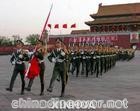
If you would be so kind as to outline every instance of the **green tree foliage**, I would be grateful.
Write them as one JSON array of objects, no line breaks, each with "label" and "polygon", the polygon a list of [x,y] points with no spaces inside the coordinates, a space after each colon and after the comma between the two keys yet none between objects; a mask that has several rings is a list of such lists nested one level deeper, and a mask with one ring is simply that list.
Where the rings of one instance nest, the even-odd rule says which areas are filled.
[{"label": "green tree foliage", "polygon": [[26,42],[30,45],[35,45],[36,44],[36,40],[40,37],[39,36],[38,34],[32,34],[26,37]]},{"label": "green tree foliage", "polygon": [[10,39],[4,36],[0,36],[0,46],[12,46],[13,45],[13,41]]},{"label": "green tree foliage", "polygon": [[17,40],[22,40],[22,38],[18,35],[12,35],[13,41],[13,43],[14,45]]}]

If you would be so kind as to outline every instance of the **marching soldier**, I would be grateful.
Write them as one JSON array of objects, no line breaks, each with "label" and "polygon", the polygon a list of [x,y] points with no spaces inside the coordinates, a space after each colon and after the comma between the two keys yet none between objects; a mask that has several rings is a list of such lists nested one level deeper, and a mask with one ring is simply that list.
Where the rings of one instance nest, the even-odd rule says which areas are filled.
[{"label": "marching soldier", "polygon": [[88,74],[91,69],[91,63],[90,59],[91,61],[91,56],[90,47],[88,46],[86,46],[86,53],[85,51],[86,57],[86,62],[85,60],[86,66],[86,77],[88,77]]},{"label": "marching soldier", "polygon": [[86,53],[85,55],[86,50],[84,46],[83,46],[80,52],[81,57],[81,61],[82,67],[81,66],[82,70],[81,68],[81,74],[83,75],[86,69],[85,70],[86,66]]},{"label": "marching soldier", "polygon": [[133,54],[135,54],[135,50],[133,49],[128,49],[128,61],[132,59],[135,55]]},{"label": "marching soldier", "polygon": [[71,63],[72,59],[72,55],[73,53],[74,55],[73,50],[72,48],[74,47],[69,47],[68,50],[68,55],[67,53],[68,57],[68,72],[71,72],[72,61]]},{"label": "marching soldier", "polygon": [[98,78],[99,77],[100,65],[100,59],[99,46],[97,45],[95,49],[95,60],[96,62],[95,67],[96,77]]},{"label": "marching soldier", "polygon": [[55,43],[56,49],[52,50],[52,51],[48,57],[48,58],[50,62],[54,62],[55,64],[53,71],[52,77],[50,82],[49,87],[47,90],[47,91],[52,92],[54,83],[57,77],[60,76],[61,78],[62,87],[61,92],[61,96],[59,97],[63,97],[65,92],[66,78],[65,79],[66,75],[65,77],[66,71],[66,63],[65,59],[67,58],[65,58],[67,51],[66,49],[62,49],[62,40],[58,38],[57,40],[56,38],[56,45]]},{"label": "marching soldier", "polygon": [[80,61],[81,57],[80,59],[80,54],[78,46],[75,46],[75,49],[73,50],[75,50],[73,54],[72,52],[72,60],[71,58],[72,64],[72,68],[71,73],[73,74],[76,69],[76,77],[78,77],[79,73],[80,65]]},{"label": "marching soldier", "polygon": [[62,44],[62,48],[66,55],[65,54],[65,58],[66,66],[65,65],[66,68],[64,76],[65,80],[64,78],[65,81],[65,84],[67,84],[68,80],[68,73],[70,62],[70,56],[69,58],[70,51],[66,46],[63,41]]},{"label": "marching soldier", "polygon": [[95,74],[95,70],[96,60],[96,52],[94,48],[95,47],[92,47],[91,56],[91,74],[92,76],[94,72]]},{"label": "marching soldier", "polygon": [[[44,76],[45,68],[44,57],[46,54],[46,49],[44,45],[44,42],[41,40],[37,40],[37,45],[36,46],[37,50],[34,52],[32,56],[34,55],[38,60],[38,63],[40,70],[39,74],[41,86],[40,96],[43,95],[44,95]],[[28,85],[26,89],[27,91],[31,91],[31,88],[33,83],[34,77],[30,79]]]},{"label": "marching soldier", "polygon": [[21,81],[22,81],[21,94],[22,96],[24,94],[25,80],[24,79],[25,67],[25,63],[24,62],[29,60],[29,58],[26,50],[23,49],[23,47],[24,43],[20,40],[17,40],[16,43],[16,51],[13,53],[11,58],[10,61],[13,65],[16,65],[14,67],[13,74],[11,78],[10,84],[8,88],[6,88],[7,91],[11,91],[12,92],[15,80],[18,74],[19,73],[20,73]]}]

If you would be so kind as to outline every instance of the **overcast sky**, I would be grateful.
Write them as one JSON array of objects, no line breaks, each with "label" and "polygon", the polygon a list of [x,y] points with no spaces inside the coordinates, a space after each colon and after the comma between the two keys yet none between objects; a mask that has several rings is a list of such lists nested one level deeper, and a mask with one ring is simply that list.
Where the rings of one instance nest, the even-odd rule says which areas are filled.
[{"label": "overcast sky", "polygon": [[[78,24],[76,29],[89,29],[89,27],[84,24],[85,21],[89,21],[92,20],[90,16],[89,15],[97,12],[98,8],[98,4],[101,3],[104,5],[116,4],[131,3],[140,2],[140,0],[0,0],[0,35],[10,36],[14,34],[18,34],[22,37],[24,37],[30,34],[36,33],[40,34],[45,21],[49,11],[51,5],[53,2],[53,7],[51,15],[49,21],[49,23],[53,24],[57,23],[61,25],[66,23],[70,25],[74,23]],[[70,33],[71,29],[72,28],[64,29],[61,28],[57,29],[51,29],[51,34],[63,34]]]}]

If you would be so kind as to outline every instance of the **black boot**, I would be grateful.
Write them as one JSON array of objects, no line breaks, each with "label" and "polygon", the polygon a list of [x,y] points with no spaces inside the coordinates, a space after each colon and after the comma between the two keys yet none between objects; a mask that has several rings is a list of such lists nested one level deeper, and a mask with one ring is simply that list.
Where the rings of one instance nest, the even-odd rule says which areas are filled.
[{"label": "black boot", "polygon": [[24,91],[20,91],[22,92],[19,94],[24,95]]},{"label": "black boot", "polygon": [[60,97],[64,97],[64,92],[62,92],[60,96]]},{"label": "black boot", "polygon": [[33,79],[30,79],[28,85],[25,89],[27,91],[31,91],[31,88],[33,83]]},{"label": "black boot", "polygon": [[62,88],[60,97],[64,97],[65,93],[65,84],[62,83]]},{"label": "black boot", "polygon": [[41,91],[40,96],[44,95],[44,84],[41,84]]},{"label": "black boot", "polygon": [[52,92],[53,88],[52,90],[52,87],[49,87],[47,90],[48,92]]},{"label": "black boot", "polygon": [[27,87],[24,89],[27,91],[31,91],[31,88]]},{"label": "black boot", "polygon": [[12,92],[12,89],[10,88],[6,88],[6,90]]},{"label": "black boot", "polygon": [[24,95],[25,83],[24,81],[22,84],[21,95]]},{"label": "black boot", "polygon": [[51,79],[49,87],[47,90],[48,92],[52,92],[53,90],[53,80]]}]

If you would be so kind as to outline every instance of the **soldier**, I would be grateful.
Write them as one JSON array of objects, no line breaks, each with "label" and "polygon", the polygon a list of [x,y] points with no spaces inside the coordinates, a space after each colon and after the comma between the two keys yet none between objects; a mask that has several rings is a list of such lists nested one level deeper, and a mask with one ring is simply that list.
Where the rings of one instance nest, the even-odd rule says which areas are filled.
[{"label": "soldier", "polygon": [[128,61],[132,59],[134,57],[135,51],[134,49],[128,49]]},{"label": "soldier", "polygon": [[66,49],[62,49],[62,40],[58,38],[57,40],[56,38],[56,42],[55,46],[56,46],[55,48],[57,49],[52,50],[52,51],[48,57],[48,58],[50,62],[54,62],[55,63],[53,71],[53,74],[50,82],[49,87],[47,90],[47,91],[52,92],[54,83],[57,77],[60,76],[61,78],[62,87],[61,92],[61,96],[59,97],[63,97],[65,92],[66,78],[65,79],[66,75],[65,77],[66,71],[66,60],[65,62],[66,57],[65,59],[66,53]]},{"label": "soldier", "polygon": [[85,46],[83,46],[80,52],[81,58],[82,67],[80,68],[82,68],[81,73],[83,75],[86,69],[85,70],[86,66],[86,50]]},{"label": "soldier", "polygon": [[75,46],[74,53],[72,53],[72,61],[71,59],[72,63],[72,68],[71,73],[73,74],[76,69],[76,76],[77,78],[79,74],[80,62],[80,56],[79,47],[77,46]]},{"label": "soldier", "polygon": [[86,57],[86,61],[85,59],[86,67],[86,77],[88,77],[88,74],[91,69],[91,54],[90,47],[88,46],[86,46],[86,53],[85,51]]},{"label": "soldier", "polygon": [[6,89],[7,91],[11,91],[12,93],[12,91],[16,77],[17,77],[18,73],[20,73],[21,81],[22,81],[21,94],[22,96],[24,94],[25,80],[24,79],[25,65],[24,61],[28,61],[29,59],[28,54],[27,56],[27,51],[23,49],[23,47],[24,43],[20,40],[17,40],[16,43],[16,51],[13,53],[11,58],[10,61],[12,64],[12,65],[16,65],[14,67],[13,74],[11,78],[10,84],[8,89],[7,87]]},{"label": "soldier", "polygon": [[91,74],[92,76],[94,72],[95,73],[96,60],[96,55],[97,51],[95,51],[95,47],[92,47],[91,56]]},{"label": "soldier", "polygon": [[[44,95],[44,75],[45,69],[44,56],[46,55],[47,51],[44,45],[44,42],[41,40],[37,40],[37,45],[36,46],[37,50],[34,52],[32,56],[34,55],[38,60],[38,63],[40,70],[39,74],[41,86],[40,96],[43,95]],[[30,78],[27,88],[24,88],[28,91],[31,91],[31,88],[33,83],[34,77],[32,78],[31,76],[31,80]]]},{"label": "soldier", "polygon": [[108,56],[109,58],[108,53],[108,48],[109,47],[105,46],[105,53],[104,58],[105,56],[104,61],[104,73],[108,71],[108,62],[109,64],[108,60]]},{"label": "soldier", "polygon": [[71,63],[72,59],[72,54],[74,54],[73,49],[73,47],[69,47],[68,50],[68,72],[71,72],[72,62]]},{"label": "soldier", "polygon": [[[65,80],[64,78],[65,82],[66,85],[68,81],[68,73],[70,61],[69,53],[70,55],[70,50],[68,50],[68,49],[64,42],[62,42],[62,48],[66,55],[65,54],[65,58],[66,66],[65,65],[66,68],[64,76]],[[60,76],[59,75],[59,77],[60,77]]]},{"label": "soldier", "polygon": [[104,68],[104,49],[102,45],[101,45],[99,50],[100,62],[100,74],[101,76]]},{"label": "soldier", "polygon": [[100,65],[100,59],[99,46],[97,44],[95,47],[95,64],[96,62],[95,67],[96,77],[98,78],[99,77]]}]

